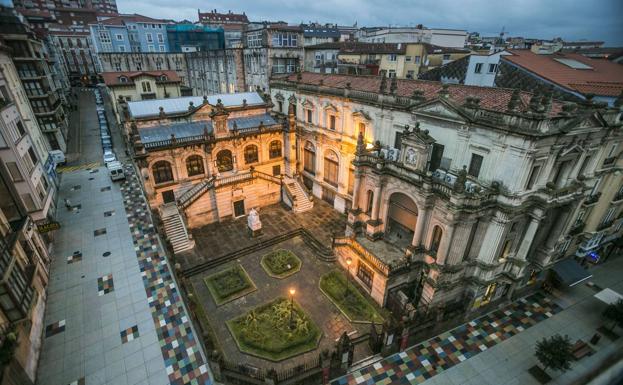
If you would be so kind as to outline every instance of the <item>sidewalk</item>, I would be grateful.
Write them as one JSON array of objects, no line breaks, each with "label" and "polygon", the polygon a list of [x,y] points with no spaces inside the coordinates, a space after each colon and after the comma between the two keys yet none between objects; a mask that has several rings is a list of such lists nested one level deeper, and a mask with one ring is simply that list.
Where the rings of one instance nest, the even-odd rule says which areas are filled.
[{"label": "sidewalk", "polygon": [[[540,384],[528,372],[529,368],[537,363],[534,353],[536,341],[557,333],[569,336],[572,341],[582,339],[587,342],[603,322],[601,314],[606,305],[592,297],[597,292],[583,284],[568,290],[560,297],[546,296],[539,294],[517,301],[506,308],[489,314],[399,353],[333,381],[332,385],[359,384],[408,384],[443,385],[475,384],[509,385]],[[563,374],[550,371],[553,379],[549,384],[568,384],[588,372],[609,354],[623,348],[623,338],[613,342],[603,336],[596,348],[596,353],[572,364],[571,370]],[[619,257],[593,269],[593,282],[604,288],[609,287],[618,292],[623,292],[623,258]]]}]

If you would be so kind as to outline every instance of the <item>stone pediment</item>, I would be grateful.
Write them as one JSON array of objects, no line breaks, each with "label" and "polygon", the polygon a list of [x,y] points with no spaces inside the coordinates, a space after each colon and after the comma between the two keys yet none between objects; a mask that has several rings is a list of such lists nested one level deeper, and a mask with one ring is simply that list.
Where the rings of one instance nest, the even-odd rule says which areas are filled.
[{"label": "stone pediment", "polygon": [[575,153],[579,154],[579,153],[583,152],[583,150],[580,145],[576,144],[573,145],[567,148],[563,149],[559,156],[562,157],[566,156],[569,154]]},{"label": "stone pediment", "polygon": [[369,121],[371,121],[371,117],[366,111],[362,110],[357,110],[352,113],[353,118],[354,117],[356,117]]},{"label": "stone pediment", "polygon": [[314,104],[310,101],[307,99],[306,99],[302,102],[302,106],[307,109],[312,109],[314,108]]},{"label": "stone pediment", "polygon": [[324,107],[325,110],[327,111],[338,112],[338,109],[332,104],[331,103],[327,103]]},{"label": "stone pediment", "polygon": [[427,104],[419,105],[412,109],[412,112],[418,113],[424,113],[428,114],[462,121],[465,120],[461,113],[455,108],[449,104],[438,100]]}]

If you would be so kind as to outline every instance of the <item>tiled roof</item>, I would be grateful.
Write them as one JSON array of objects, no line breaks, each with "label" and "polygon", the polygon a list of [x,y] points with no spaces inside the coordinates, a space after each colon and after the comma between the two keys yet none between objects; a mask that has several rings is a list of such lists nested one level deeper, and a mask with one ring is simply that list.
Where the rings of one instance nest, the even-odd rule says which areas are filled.
[{"label": "tiled roof", "polygon": [[[506,111],[513,91],[512,89],[448,84],[449,101],[463,105],[468,97],[475,97],[480,99],[479,107],[494,111]],[[379,93],[381,77],[377,76],[366,76],[327,74],[304,72],[301,76],[300,84],[320,85],[321,80],[323,86],[344,89],[349,82],[351,90]],[[431,100],[437,98],[442,86],[441,82],[421,80],[397,79],[396,83],[397,87],[396,92],[397,96],[411,97],[416,90],[422,91],[424,99]],[[532,94],[527,92],[520,92],[521,104],[518,110],[527,111]],[[550,113],[551,117],[561,111],[563,103],[554,99]],[[297,74],[287,76],[282,79],[296,83]],[[386,79],[387,85],[386,90],[389,90],[392,79]]]},{"label": "tiled roof", "polygon": [[259,127],[260,123],[266,126],[277,124],[277,122],[270,114],[266,113],[266,114],[255,115],[228,119],[228,128],[233,130],[234,122],[238,130],[242,130],[246,129]]},{"label": "tiled roof", "polygon": [[[592,59],[580,54],[574,53],[535,54],[529,50],[509,50],[513,55],[503,55],[502,59],[569,90],[585,94],[590,93],[601,96],[618,96],[623,90],[623,66],[606,60]],[[554,59],[570,59],[592,67],[589,69],[574,69]]]},{"label": "tiled roof", "polygon": [[[181,80],[175,71],[167,70],[162,71],[146,71],[124,72],[106,72],[100,73],[104,80],[104,83],[108,86],[121,85],[132,84],[130,79],[140,76],[147,76],[158,77],[164,75],[167,77],[167,81],[172,82],[181,82]],[[129,82],[125,83],[121,82],[119,78],[124,76],[130,80]]]},{"label": "tiled roof", "polygon": [[422,43],[425,47],[429,55],[432,54],[443,54],[458,53],[462,53],[469,54],[471,51],[468,49],[461,48],[445,47],[430,44],[426,43]]},{"label": "tiled roof", "polygon": [[[188,111],[189,103],[192,102],[195,107],[201,106],[203,102],[203,96],[189,96],[187,97],[147,100],[132,102],[128,102],[128,109],[132,117],[137,118],[145,118],[159,115],[159,108],[163,106],[163,111],[167,114],[178,114]],[[235,107],[242,106],[244,100],[246,99],[248,105],[260,105],[265,103],[261,96],[255,92],[248,92],[244,93],[224,94],[217,94],[208,96],[208,103],[212,105],[216,105],[219,98],[225,107]]]},{"label": "tiled roof", "polygon": [[123,25],[127,22],[144,23],[166,23],[166,20],[159,19],[155,19],[145,16],[137,14],[125,14],[111,17],[106,19],[101,20],[96,24],[109,25]]},{"label": "tiled roof", "polygon": [[230,13],[206,12],[198,12],[198,17],[200,21],[223,22],[229,22],[250,23],[246,15],[247,14],[237,14],[229,12]]}]

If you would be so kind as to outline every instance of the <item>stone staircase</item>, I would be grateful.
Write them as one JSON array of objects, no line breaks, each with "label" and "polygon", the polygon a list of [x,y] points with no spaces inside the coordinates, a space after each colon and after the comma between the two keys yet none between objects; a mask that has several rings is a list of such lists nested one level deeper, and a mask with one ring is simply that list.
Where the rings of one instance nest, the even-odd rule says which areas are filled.
[{"label": "stone staircase", "polygon": [[181,215],[177,206],[175,203],[168,203],[160,207],[160,215],[163,223],[166,236],[173,248],[175,254],[194,248],[194,242],[190,239]]},{"label": "stone staircase", "polygon": [[303,187],[298,180],[291,178],[287,178],[284,180],[285,188],[287,189],[288,195],[292,201],[292,209],[294,213],[299,213],[311,210],[313,207],[313,201],[311,197],[306,193]]}]

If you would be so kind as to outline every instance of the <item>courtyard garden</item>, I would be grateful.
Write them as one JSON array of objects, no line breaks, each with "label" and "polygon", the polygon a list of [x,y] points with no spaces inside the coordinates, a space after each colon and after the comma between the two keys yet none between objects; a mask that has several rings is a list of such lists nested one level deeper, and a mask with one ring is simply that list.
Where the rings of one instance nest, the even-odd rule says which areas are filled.
[{"label": "courtyard garden", "polygon": [[260,263],[265,271],[272,277],[281,279],[289,276],[299,271],[302,264],[300,259],[291,251],[283,249],[279,249],[263,256]]},{"label": "courtyard garden", "polygon": [[381,309],[379,308],[363,295],[356,287],[356,283],[347,281],[347,277],[342,273],[338,271],[331,271],[321,277],[319,285],[321,290],[340,310],[351,322],[381,323],[384,319],[380,313]]},{"label": "courtyard garden", "polygon": [[241,351],[272,361],[279,361],[315,349],[318,345],[322,333],[313,321],[296,302],[283,298],[277,298],[271,302],[261,305],[234,319],[227,321],[228,326]]},{"label": "courtyard garden", "polygon": [[205,279],[205,283],[209,290],[217,306],[221,305],[228,302],[241,297],[257,289],[241,265],[237,264],[227,269],[208,276]]}]

